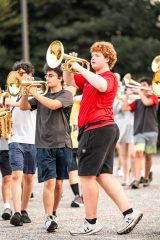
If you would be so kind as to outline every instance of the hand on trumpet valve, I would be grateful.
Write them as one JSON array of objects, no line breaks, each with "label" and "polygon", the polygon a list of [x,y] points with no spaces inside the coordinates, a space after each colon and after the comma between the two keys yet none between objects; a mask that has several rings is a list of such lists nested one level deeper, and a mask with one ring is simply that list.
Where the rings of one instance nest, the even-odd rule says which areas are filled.
[{"label": "hand on trumpet valve", "polygon": [[74,52],[72,52],[68,54],[71,56],[76,57],[78,56],[78,53]]},{"label": "hand on trumpet valve", "polygon": [[35,85],[29,85],[27,88],[27,95],[31,95],[33,96],[37,93],[38,89],[37,91],[37,86]]}]

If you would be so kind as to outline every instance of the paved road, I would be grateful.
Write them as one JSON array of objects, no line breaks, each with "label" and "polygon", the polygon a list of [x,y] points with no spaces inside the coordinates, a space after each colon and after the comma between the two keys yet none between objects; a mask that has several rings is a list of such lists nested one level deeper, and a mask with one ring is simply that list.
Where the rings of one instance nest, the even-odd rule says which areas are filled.
[{"label": "paved road", "polygon": [[[104,227],[102,231],[96,235],[91,236],[79,237],[74,237],[70,236],[69,231],[70,230],[79,226],[80,226],[83,221],[83,208],[70,208],[70,202],[72,201],[73,195],[69,186],[68,181],[65,181],[64,186],[64,195],[61,202],[60,207],[58,211],[58,215],[59,229],[54,233],[47,233],[44,227],[44,222],[45,218],[43,209],[42,198],[42,190],[43,184],[38,184],[35,176],[35,187],[34,192],[35,198],[30,201],[29,213],[32,220],[32,224],[27,224],[22,227],[15,227],[10,225],[8,221],[0,220],[0,240],[20,240],[18,239],[29,240],[33,239],[36,240],[49,240],[53,239],[58,240],[79,240],[83,239],[92,240],[136,240],[156,240],[160,239],[160,155],[154,157],[153,170],[153,181],[150,187],[146,188],[142,187],[138,190],[125,189],[125,191],[128,196],[134,207],[141,210],[144,214],[144,216],[138,226],[129,234],[124,236],[118,236],[115,231],[119,228],[122,221],[122,217],[120,212],[114,204],[104,192],[100,189],[100,199],[98,207],[98,216],[99,220],[103,225]],[[0,204],[1,210],[3,206],[1,196],[0,199]],[[121,178],[118,179],[121,181]]]}]

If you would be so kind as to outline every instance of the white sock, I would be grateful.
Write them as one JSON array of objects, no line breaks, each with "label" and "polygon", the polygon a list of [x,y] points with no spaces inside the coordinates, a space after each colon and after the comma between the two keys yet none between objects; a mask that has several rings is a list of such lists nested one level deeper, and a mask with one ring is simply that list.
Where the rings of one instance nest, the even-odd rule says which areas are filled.
[{"label": "white sock", "polygon": [[4,209],[9,208],[10,208],[10,203],[4,203]]}]

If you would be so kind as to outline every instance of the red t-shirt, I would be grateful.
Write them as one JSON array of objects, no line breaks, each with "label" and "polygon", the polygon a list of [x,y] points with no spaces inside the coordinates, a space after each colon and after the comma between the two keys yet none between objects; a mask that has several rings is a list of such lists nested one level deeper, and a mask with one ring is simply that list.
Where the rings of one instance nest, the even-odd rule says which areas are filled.
[{"label": "red t-shirt", "polygon": [[[153,107],[158,104],[158,97],[156,95],[152,94],[153,95],[149,95],[148,98],[151,98],[153,100],[153,104],[151,106]],[[133,102],[129,104],[129,105],[131,109],[131,110],[129,111],[134,112],[136,101],[135,99]]]},{"label": "red t-shirt", "polygon": [[75,82],[79,89],[83,91],[83,96],[81,102],[78,120],[78,124],[79,128],[88,124],[102,120],[107,120],[106,122],[87,128],[87,130],[93,129],[98,127],[103,126],[114,123],[113,108],[113,102],[117,92],[118,86],[118,84],[116,76],[110,71],[108,71],[98,75],[103,77],[107,81],[108,85],[106,92],[101,92],[99,91],[88,82],[87,81],[82,75],[78,74],[74,75]]}]

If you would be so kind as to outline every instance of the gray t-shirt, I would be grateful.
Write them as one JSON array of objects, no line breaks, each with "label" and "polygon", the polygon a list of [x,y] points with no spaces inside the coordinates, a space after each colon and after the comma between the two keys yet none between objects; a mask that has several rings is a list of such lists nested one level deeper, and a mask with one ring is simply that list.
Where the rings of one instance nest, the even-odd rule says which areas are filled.
[{"label": "gray t-shirt", "polygon": [[58,100],[62,103],[63,107],[59,109],[55,110],[52,110],[46,107],[39,102],[34,98],[30,100],[29,101],[31,105],[32,110],[37,109],[36,127],[36,131],[35,144],[37,148],[62,148],[66,146],[71,148],[72,147],[70,134],[69,119],[70,114],[73,103],[73,98],[72,93],[66,90],[62,90],[56,93],[47,93],[45,96],[51,99]]}]

